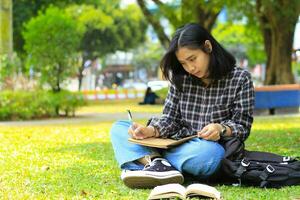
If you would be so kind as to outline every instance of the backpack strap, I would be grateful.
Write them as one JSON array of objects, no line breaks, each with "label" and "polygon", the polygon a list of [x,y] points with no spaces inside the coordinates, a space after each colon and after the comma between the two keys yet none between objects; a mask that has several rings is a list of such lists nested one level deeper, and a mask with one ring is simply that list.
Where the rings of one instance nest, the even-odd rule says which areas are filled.
[{"label": "backpack strap", "polygon": [[245,172],[247,167],[250,165],[250,161],[249,161],[245,158],[241,160],[240,164],[235,173],[235,176],[240,177],[241,177],[241,175]]},{"label": "backpack strap", "polygon": [[277,154],[266,152],[255,151],[251,151],[245,150],[245,157],[246,157],[250,160],[252,160],[262,162],[273,162],[277,163],[286,162],[290,162],[294,160],[296,160],[291,157],[287,156],[282,156]]},{"label": "backpack strap", "polygon": [[261,180],[260,186],[261,188],[265,187],[268,183],[268,181],[267,180],[270,174],[274,173],[275,169],[272,165],[268,164],[264,170],[259,176],[259,177],[262,181]]},{"label": "backpack strap", "polygon": [[247,171],[246,167],[247,168],[250,164],[250,161],[245,158],[244,157],[241,161],[239,166],[236,171],[234,175],[235,175],[236,178],[237,176],[239,183],[240,186],[241,184],[241,177],[243,173]]}]

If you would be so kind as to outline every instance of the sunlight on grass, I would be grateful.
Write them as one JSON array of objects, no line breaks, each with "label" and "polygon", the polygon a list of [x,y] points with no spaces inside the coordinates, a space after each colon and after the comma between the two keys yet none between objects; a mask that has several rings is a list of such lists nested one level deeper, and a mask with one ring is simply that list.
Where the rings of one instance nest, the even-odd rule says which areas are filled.
[{"label": "sunlight on grass", "polygon": [[93,199],[118,199],[119,195],[122,195],[123,199],[132,199],[134,195],[120,182],[119,177],[120,172],[114,160],[111,146],[109,142],[109,129],[112,123],[102,123],[90,126],[82,125],[69,127],[69,126],[52,126],[20,127],[16,128],[0,127],[1,136],[0,151],[1,158],[0,165],[0,199],[55,199],[59,198],[76,199],[81,199],[85,197]]},{"label": "sunlight on grass", "polygon": [[[123,185],[119,177],[120,171],[114,158],[112,149],[109,138],[109,132],[112,122],[88,123],[83,123],[75,125],[61,125],[22,127],[0,127],[0,199],[114,199],[119,200],[146,199],[151,190],[132,190]],[[268,151],[283,154],[295,156],[300,156],[300,117],[292,117],[290,118],[277,119],[269,118],[258,118],[253,125],[253,131],[247,141],[246,145],[248,149]],[[300,186],[294,187],[287,187],[277,190],[273,189],[245,188],[226,186],[217,186],[226,200],[231,199],[292,199],[300,196]],[[144,123],[147,119],[138,121]]]},{"label": "sunlight on grass", "polygon": [[93,103],[90,102],[87,106],[78,109],[77,113],[82,113],[80,114],[87,113],[115,113],[122,112],[125,110],[129,109],[133,112],[140,112],[157,113],[161,113],[162,111],[163,105],[138,105],[138,102],[143,101],[140,99],[126,99],[122,100],[112,100],[114,101],[104,100]]}]

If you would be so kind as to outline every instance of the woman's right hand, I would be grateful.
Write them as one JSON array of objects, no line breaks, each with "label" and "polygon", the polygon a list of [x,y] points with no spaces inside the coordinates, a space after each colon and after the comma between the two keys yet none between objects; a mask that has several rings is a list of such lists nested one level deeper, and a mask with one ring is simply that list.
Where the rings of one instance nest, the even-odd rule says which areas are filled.
[{"label": "woman's right hand", "polygon": [[128,130],[128,133],[133,137],[131,138],[138,139],[143,139],[153,137],[155,136],[155,131],[153,127],[146,127],[140,124],[134,122],[130,127]]}]

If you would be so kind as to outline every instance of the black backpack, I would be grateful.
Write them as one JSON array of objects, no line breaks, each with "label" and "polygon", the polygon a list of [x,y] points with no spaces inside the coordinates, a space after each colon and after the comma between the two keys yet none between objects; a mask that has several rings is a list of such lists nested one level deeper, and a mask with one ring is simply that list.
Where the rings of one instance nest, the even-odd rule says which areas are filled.
[{"label": "black backpack", "polygon": [[272,153],[255,151],[248,151],[244,149],[244,143],[236,138],[230,138],[219,143],[224,147],[225,151],[225,156],[221,164],[221,168],[219,174],[223,176],[222,179],[223,181],[233,183],[237,183],[240,185],[248,185],[253,186],[266,187],[279,188],[283,186],[300,185],[300,161],[294,158],[288,157],[283,156]]}]

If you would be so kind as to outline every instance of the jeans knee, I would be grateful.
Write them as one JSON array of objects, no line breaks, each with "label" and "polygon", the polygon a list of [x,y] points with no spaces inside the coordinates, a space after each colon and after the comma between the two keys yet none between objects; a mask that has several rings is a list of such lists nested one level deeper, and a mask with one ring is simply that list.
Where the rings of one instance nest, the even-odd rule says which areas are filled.
[{"label": "jeans knee", "polygon": [[215,172],[216,172],[220,165],[222,159],[224,155],[224,149],[218,144],[215,145],[205,150],[203,149],[201,150],[203,151],[196,154],[194,154],[187,159],[185,161],[182,166],[183,171],[193,175],[196,176],[202,177],[206,177],[211,175]]},{"label": "jeans knee", "polygon": [[121,120],[114,122],[110,130],[110,137],[112,141],[114,138],[118,138],[119,140],[122,136],[125,137],[123,136],[129,137],[127,136],[128,130],[128,129],[130,126],[130,122],[125,120]]}]

